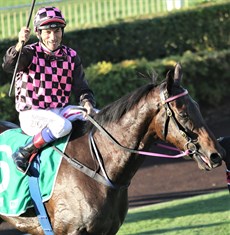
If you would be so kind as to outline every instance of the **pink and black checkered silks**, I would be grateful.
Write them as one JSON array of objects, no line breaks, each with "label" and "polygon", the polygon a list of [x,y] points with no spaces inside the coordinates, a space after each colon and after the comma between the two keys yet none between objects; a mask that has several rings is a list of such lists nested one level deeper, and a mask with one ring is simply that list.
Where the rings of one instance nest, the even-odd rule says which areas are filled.
[{"label": "pink and black checkered silks", "polygon": [[35,51],[32,62],[27,71],[19,73],[16,79],[16,91],[15,89],[16,97],[16,107],[17,111],[23,111],[21,110],[44,108],[42,109],[64,107],[69,101],[72,85],[72,73],[75,65],[74,60],[77,52],[63,45],[55,54],[55,59],[53,59],[45,53],[44,53],[43,49],[39,43],[36,43],[31,45],[31,46]]}]

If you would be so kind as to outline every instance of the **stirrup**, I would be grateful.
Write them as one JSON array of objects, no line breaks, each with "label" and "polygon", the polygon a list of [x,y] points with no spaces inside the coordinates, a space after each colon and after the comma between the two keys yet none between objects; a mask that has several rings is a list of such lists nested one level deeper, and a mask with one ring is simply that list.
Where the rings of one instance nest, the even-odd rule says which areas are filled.
[{"label": "stirrup", "polygon": [[[17,169],[24,174],[27,174],[28,171],[34,158],[37,154],[37,153],[38,152],[34,153],[30,156],[29,160],[22,158],[24,157],[16,156],[14,158],[14,155],[13,155],[13,159]],[[17,153],[13,153],[15,154]]]},{"label": "stirrup", "polygon": [[31,165],[31,162],[28,162],[26,169],[22,167],[21,167],[18,165],[16,165],[17,170],[18,170],[24,174],[27,174],[29,169]]}]

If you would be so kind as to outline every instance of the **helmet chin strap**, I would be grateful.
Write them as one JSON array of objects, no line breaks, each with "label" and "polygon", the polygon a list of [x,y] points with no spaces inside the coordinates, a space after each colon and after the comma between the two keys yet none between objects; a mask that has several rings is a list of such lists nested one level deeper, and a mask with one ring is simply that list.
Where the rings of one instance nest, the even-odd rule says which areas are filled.
[{"label": "helmet chin strap", "polygon": [[41,29],[37,29],[36,32],[38,40],[39,38],[39,42],[40,42],[45,46],[42,39],[41,34],[42,30]]}]

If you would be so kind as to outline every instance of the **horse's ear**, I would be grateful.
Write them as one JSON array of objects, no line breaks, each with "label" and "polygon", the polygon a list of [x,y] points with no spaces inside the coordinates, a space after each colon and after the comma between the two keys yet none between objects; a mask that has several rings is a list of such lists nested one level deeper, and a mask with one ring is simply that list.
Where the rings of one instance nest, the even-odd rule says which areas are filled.
[{"label": "horse's ear", "polygon": [[167,85],[167,90],[170,95],[171,93],[172,87],[174,82],[174,78],[173,77],[172,72],[170,69],[167,73],[166,77]]},{"label": "horse's ear", "polygon": [[177,63],[175,66],[174,73],[174,81],[175,85],[179,86],[182,79],[183,74],[182,73],[182,68],[180,64],[181,63]]}]

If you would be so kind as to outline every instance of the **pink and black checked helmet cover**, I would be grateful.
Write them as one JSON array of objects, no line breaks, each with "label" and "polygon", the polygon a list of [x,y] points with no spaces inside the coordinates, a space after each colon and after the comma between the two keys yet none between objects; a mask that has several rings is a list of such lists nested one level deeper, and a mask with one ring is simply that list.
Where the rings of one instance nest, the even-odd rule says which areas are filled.
[{"label": "pink and black checked helmet cover", "polygon": [[66,26],[66,22],[63,15],[59,9],[55,7],[50,6],[48,7],[43,7],[39,9],[35,16],[34,21],[34,29],[36,33],[40,28],[40,30],[44,29],[62,27],[60,28],[64,28]]}]

